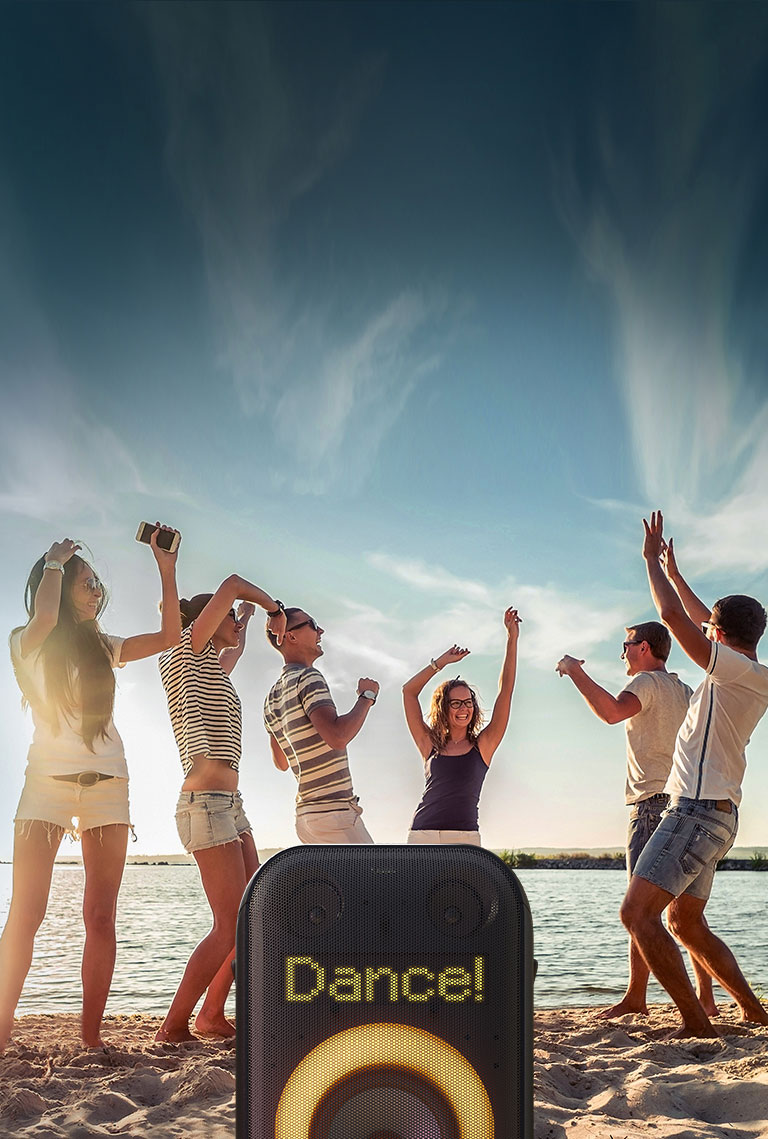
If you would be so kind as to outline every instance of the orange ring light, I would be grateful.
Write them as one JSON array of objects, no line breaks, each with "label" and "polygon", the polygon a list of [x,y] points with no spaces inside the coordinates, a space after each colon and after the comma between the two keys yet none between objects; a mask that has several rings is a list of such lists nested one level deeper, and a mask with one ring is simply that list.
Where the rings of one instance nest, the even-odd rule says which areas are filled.
[{"label": "orange ring light", "polygon": [[318,1103],[340,1081],[360,1070],[379,1065],[402,1068],[413,1071],[442,1093],[452,1108],[458,1123],[460,1139],[493,1139],[494,1123],[492,1107],[485,1088],[474,1067],[455,1049],[439,1038],[423,1030],[398,1023],[371,1023],[346,1030],[322,1041],[295,1067],[284,1088],[278,1105],[275,1122],[275,1139],[309,1139],[311,1122]]}]

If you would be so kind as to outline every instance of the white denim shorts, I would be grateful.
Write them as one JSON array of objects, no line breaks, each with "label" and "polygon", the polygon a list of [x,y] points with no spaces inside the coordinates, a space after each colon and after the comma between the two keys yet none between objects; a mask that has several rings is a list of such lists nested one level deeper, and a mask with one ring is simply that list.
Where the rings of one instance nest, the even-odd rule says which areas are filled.
[{"label": "white denim shorts", "polygon": [[481,839],[478,831],[436,830],[410,830],[408,834],[407,845],[445,845],[462,844],[481,847]]},{"label": "white denim shorts", "polygon": [[336,809],[323,809],[304,811],[296,816],[296,830],[297,836],[302,844],[319,845],[350,844],[364,845],[373,844],[373,840],[361,818],[362,810],[356,799],[344,803]]},{"label": "white denim shorts", "polygon": [[113,824],[131,825],[127,778],[111,777],[87,786],[28,771],[15,817],[16,831],[24,832],[24,824],[34,821],[61,828],[77,839],[85,831]]}]

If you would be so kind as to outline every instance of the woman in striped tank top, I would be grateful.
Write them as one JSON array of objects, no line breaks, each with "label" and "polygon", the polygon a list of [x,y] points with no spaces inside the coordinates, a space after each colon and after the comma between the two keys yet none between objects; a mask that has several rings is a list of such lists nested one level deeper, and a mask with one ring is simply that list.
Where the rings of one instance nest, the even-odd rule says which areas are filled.
[{"label": "woman in striped tank top", "polygon": [[[224,1007],[231,986],[237,914],[244,889],[259,864],[251,827],[245,815],[238,787],[238,772],[241,753],[241,705],[229,675],[243,652],[247,625],[257,604],[267,612],[267,627],[281,642],[286,622],[282,603],[238,575],[231,575],[214,594],[202,594],[180,601],[182,630],[180,643],[160,657],[159,666],[185,777],[175,813],[180,838],[186,850],[194,855],[213,916],[213,928],[193,951],[166,1018],[156,1036],[157,1041],[180,1042],[194,1039],[188,1021],[201,995],[207,993],[194,1024],[201,1035],[233,1037],[236,1029],[224,1016]],[[232,605],[241,600],[237,614]]]}]

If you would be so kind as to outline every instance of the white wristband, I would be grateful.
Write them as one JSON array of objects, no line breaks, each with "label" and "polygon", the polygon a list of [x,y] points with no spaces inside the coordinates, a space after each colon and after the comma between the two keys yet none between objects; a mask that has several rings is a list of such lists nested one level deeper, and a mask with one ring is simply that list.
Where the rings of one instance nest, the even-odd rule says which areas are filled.
[{"label": "white wristband", "polygon": [[435,673],[439,671],[440,667],[433,658],[429,662],[431,667]]}]

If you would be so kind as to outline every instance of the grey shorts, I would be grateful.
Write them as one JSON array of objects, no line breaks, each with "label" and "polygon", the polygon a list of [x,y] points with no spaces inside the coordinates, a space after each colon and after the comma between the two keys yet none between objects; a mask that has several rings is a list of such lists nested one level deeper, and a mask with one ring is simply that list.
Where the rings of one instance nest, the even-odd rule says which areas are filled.
[{"label": "grey shorts", "polygon": [[650,882],[676,897],[685,893],[702,900],[709,898],[717,863],[727,854],[734,842],[738,826],[738,809],[730,802],[730,812],[717,808],[713,800],[694,800],[686,798],[674,798],[663,815],[660,823],[645,847],[635,867],[634,874]]},{"label": "grey shorts", "polygon": [[658,793],[631,805],[627,834],[626,857],[628,875],[630,879],[633,872],[639,856],[659,824],[663,812],[669,804],[669,796],[663,793]]},{"label": "grey shorts", "polygon": [[239,840],[242,834],[251,833],[252,829],[243,809],[242,798],[239,792],[211,791],[181,792],[177,803],[176,812],[177,829],[182,844],[189,854]]}]

